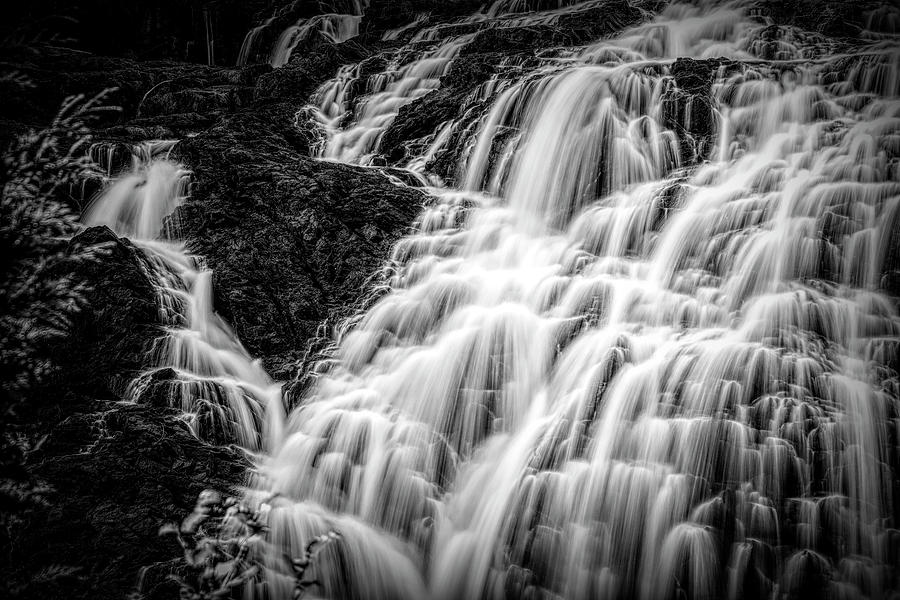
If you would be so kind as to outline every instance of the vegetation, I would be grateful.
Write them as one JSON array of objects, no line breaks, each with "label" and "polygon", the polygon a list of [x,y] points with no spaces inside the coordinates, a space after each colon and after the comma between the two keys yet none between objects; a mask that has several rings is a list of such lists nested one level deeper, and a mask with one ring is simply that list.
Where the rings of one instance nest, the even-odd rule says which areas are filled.
[{"label": "vegetation", "polygon": [[[181,600],[221,600],[238,596],[244,585],[261,582],[262,567],[257,558],[265,543],[267,506],[266,502],[253,509],[233,497],[225,499],[216,491],[206,490],[200,494],[193,512],[178,526],[170,524],[160,528],[160,535],[173,535],[184,551],[184,575],[169,575],[179,584]],[[301,558],[286,557],[295,580],[294,599],[300,600],[308,589],[319,582],[305,578],[320,549],[340,536],[333,531],[315,538],[308,544]]]},{"label": "vegetation", "polygon": [[[77,230],[77,216],[71,208],[71,195],[85,180],[99,174],[88,155],[89,123],[98,113],[110,110],[102,105],[105,92],[89,99],[79,96],[67,99],[56,117],[46,129],[24,133],[5,148],[0,163],[0,257],[0,372],[0,528],[0,544],[5,545],[23,510],[44,504],[49,488],[30,474],[26,466],[27,455],[40,447],[42,438],[34,439],[19,418],[22,409],[35,400],[35,391],[53,370],[53,346],[67,331],[71,315],[81,306],[84,290],[82,286],[71,278],[68,266],[74,261],[93,260],[98,249],[87,249],[77,253],[68,252],[68,240]],[[30,83],[14,72],[1,77],[5,82],[26,87]],[[66,567],[52,566],[36,576],[52,578],[66,572]],[[15,595],[18,589],[15,583],[6,579],[2,585],[7,597]]]},{"label": "vegetation", "polygon": [[69,313],[78,306],[83,291],[69,276],[61,263],[91,258],[90,254],[74,256],[67,254],[68,239],[77,231],[77,217],[66,198],[87,179],[98,175],[97,167],[88,155],[89,131],[87,121],[100,110],[109,110],[100,106],[102,94],[88,100],[78,96],[67,99],[57,116],[48,128],[20,136],[6,152],[0,165],[0,183],[2,190],[0,201],[0,250],[5,258],[0,274],[4,284],[0,292],[0,363],[6,409],[15,404],[14,400],[45,377],[52,366],[48,361],[48,349],[54,340],[66,333]]}]

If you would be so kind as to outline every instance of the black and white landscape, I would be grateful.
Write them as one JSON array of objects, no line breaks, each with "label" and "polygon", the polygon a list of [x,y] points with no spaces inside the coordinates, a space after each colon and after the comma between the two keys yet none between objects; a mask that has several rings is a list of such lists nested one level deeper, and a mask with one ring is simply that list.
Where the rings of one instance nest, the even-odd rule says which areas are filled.
[{"label": "black and white landscape", "polygon": [[900,595],[900,5],[878,0],[157,0],[34,0],[0,8],[0,180],[2,436],[0,443],[0,597],[13,599],[691,600],[899,599]]}]

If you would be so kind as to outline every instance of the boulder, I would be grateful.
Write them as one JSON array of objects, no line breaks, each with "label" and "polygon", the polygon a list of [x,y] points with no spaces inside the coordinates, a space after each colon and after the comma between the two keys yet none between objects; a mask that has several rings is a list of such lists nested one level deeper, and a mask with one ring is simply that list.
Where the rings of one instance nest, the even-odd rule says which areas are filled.
[{"label": "boulder", "polygon": [[369,281],[384,263],[395,240],[406,231],[428,198],[418,190],[395,185],[379,170],[313,160],[293,147],[287,134],[278,130],[282,124],[231,121],[227,127],[218,127],[181,143],[177,149],[180,158],[193,168],[195,175],[191,196],[178,215],[193,252],[203,256],[214,272],[216,310],[223,314],[252,355],[261,358],[276,378],[289,377],[323,320],[335,322],[366,294]]},{"label": "boulder", "polygon": [[[157,535],[161,524],[180,521],[193,508],[197,495],[206,487],[234,493],[248,466],[236,450],[204,444],[191,435],[172,410],[142,405],[98,405],[94,411],[76,412],[55,426],[34,461],[33,473],[51,486],[45,509],[31,511],[16,532],[11,549],[15,554],[17,566],[11,576],[27,583],[20,598],[62,598],[92,600],[119,600],[141,585],[142,570],[160,563],[165,564],[180,553],[180,549],[171,538]],[[61,578],[43,578],[39,575],[54,564],[64,566],[70,572]]]},{"label": "boulder", "polygon": [[149,264],[142,251],[127,239],[117,237],[109,228],[104,226],[89,228],[74,238],[70,244],[72,254],[91,248],[96,259],[78,261],[70,276],[85,288],[83,308],[73,316],[70,334],[60,346],[55,360],[64,374],[64,380],[54,382],[78,392],[85,392],[95,396],[117,399],[123,394],[127,385],[145,364],[147,352],[152,342],[160,333],[162,325],[158,309],[156,292],[148,275]]}]

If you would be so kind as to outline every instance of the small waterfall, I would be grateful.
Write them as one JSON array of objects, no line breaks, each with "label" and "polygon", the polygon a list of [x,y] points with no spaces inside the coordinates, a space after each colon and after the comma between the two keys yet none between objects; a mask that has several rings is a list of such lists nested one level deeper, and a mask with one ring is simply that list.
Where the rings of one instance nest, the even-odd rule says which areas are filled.
[{"label": "small waterfall", "polygon": [[317,33],[332,43],[341,43],[358,35],[360,22],[363,17],[359,15],[326,14],[302,20],[282,32],[273,48],[269,63],[274,67],[281,67],[289,61],[292,52],[300,44],[310,38],[313,33]]},{"label": "small waterfall", "polygon": [[[370,78],[366,90],[366,95],[354,105],[350,104],[351,95],[348,88],[356,83],[358,74],[350,68],[341,70],[335,79],[323,85],[317,94],[318,104],[316,114],[327,135],[327,140],[320,152],[320,157],[350,163],[369,164],[377,150],[381,137],[396,117],[401,107],[437,88],[441,77],[447,72],[453,60],[474,35],[470,34],[449,38],[426,51],[419,57],[401,66],[399,55],[384,72]],[[349,119],[349,125],[342,124]]]},{"label": "small waterfall", "polygon": [[[360,23],[368,5],[368,1],[360,0],[343,3],[344,13],[334,12],[299,18],[281,31],[268,53],[268,62],[274,67],[280,67],[287,64],[293,51],[302,44],[318,35],[332,43],[342,43],[358,35]],[[260,39],[264,37],[267,31],[283,21],[284,15],[275,14],[250,30],[244,38],[237,62],[237,66],[245,66],[255,59],[263,50],[259,49]]]},{"label": "small waterfall", "polygon": [[157,339],[150,354],[150,369],[136,378],[129,387],[129,400],[162,402],[180,410],[186,423],[202,439],[223,443],[236,443],[250,450],[262,449],[265,441],[277,440],[281,406],[280,387],[272,382],[260,365],[251,359],[229,327],[213,310],[212,291],[212,272],[204,268],[199,260],[189,255],[182,242],[178,241],[177,207],[186,199],[189,172],[168,157],[175,142],[148,142],[133,149],[131,168],[114,177],[116,149],[122,146],[98,146],[93,150],[110,175],[110,181],[85,211],[81,221],[87,226],[105,225],[121,236],[129,238],[145,252],[148,276],[156,285],[161,319],[166,325],[163,335]]},{"label": "small waterfall", "polygon": [[[488,106],[470,132],[461,172],[464,190],[434,189],[437,200],[394,250],[389,290],[339,337],[333,358],[287,419],[282,440],[260,464],[253,498],[268,505],[272,535],[266,558],[273,596],[288,595],[291,584],[280,559],[328,528],[347,533],[316,565],[323,597],[412,598],[889,598],[898,585],[900,312],[884,278],[900,225],[900,87],[895,15],[880,9],[865,21],[881,30],[850,54],[841,44],[791,28],[770,28],[755,18],[753,2],[704,2],[669,5],[660,15],[611,39],[544,54],[529,70],[516,69],[480,89]],[[423,53],[368,80],[366,95],[353,107],[351,90],[361,65],[347,65],[317,96],[329,139],[323,157],[366,164],[399,107],[432,88],[467,37],[442,39],[433,27],[412,37]],[[674,84],[675,58],[713,59],[708,96],[714,130],[711,152],[683,158],[681,132],[692,130],[694,109],[680,111],[677,124],[660,107]],[[584,5],[503,1],[487,14],[534,8],[577,11]],[[425,153],[437,151],[458,124],[449,122],[436,129]]]},{"label": "small waterfall", "polygon": [[238,55],[237,66],[244,66],[250,63],[254,56],[260,36],[267,30],[268,30],[275,20],[277,16],[271,16],[262,23],[252,28],[245,37]]}]

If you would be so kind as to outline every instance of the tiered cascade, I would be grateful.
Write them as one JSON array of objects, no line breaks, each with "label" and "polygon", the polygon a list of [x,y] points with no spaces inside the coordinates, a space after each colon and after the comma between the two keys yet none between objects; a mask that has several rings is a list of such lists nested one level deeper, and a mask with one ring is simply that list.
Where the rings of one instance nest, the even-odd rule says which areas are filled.
[{"label": "tiered cascade", "polygon": [[[900,314],[885,274],[897,251],[900,198],[900,60],[891,12],[869,16],[868,41],[852,47],[789,27],[768,28],[745,2],[674,4],[650,21],[589,46],[548,51],[528,73],[514,68],[473,92],[489,105],[470,134],[458,189],[434,189],[437,199],[395,251],[389,289],[341,338],[323,373],[287,419],[283,438],[260,464],[254,497],[269,509],[269,591],[291,593],[282,556],[299,554],[311,537],[333,528],[344,536],[321,553],[316,569],[324,596],[382,598],[738,598],[798,595],[886,598],[898,583],[898,458]],[[323,157],[369,164],[398,107],[428,92],[472,34],[442,38],[434,27],[416,32],[396,63],[356,100],[347,91],[360,65],[348,65],[317,96],[327,136]],[[685,155],[681,137],[659,108],[671,85],[675,58],[715,60],[708,100],[715,110],[713,148]],[[453,123],[444,123],[427,151],[434,153]],[[690,109],[681,111],[680,131],[691,131]],[[549,11],[577,11],[585,2]]]}]

